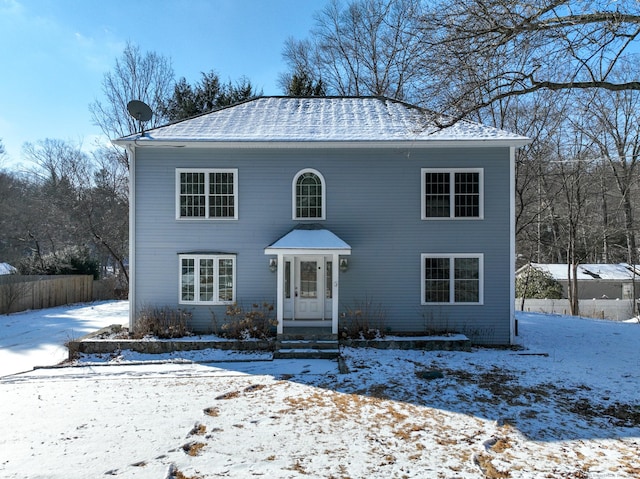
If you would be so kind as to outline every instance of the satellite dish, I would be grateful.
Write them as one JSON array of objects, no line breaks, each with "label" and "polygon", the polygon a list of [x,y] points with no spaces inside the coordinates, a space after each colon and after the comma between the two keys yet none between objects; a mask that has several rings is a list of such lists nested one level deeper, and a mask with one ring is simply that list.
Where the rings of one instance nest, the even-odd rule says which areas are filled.
[{"label": "satellite dish", "polygon": [[140,122],[145,122],[150,120],[152,116],[152,111],[150,107],[145,103],[141,101],[137,100],[131,100],[127,105],[127,109],[130,115],[134,118]]}]

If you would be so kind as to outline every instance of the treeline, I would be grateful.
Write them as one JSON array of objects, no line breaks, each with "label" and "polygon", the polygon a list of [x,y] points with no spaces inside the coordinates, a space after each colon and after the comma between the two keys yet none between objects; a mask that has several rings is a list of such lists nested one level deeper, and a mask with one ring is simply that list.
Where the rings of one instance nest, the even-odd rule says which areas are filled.
[{"label": "treeline", "polygon": [[91,274],[97,279],[102,276],[114,275],[120,278],[122,288],[128,281],[126,264],[128,253],[128,172],[118,159],[118,152],[109,148],[98,149],[91,157],[82,151],[81,146],[58,140],[47,139],[34,144],[24,144],[24,156],[31,166],[27,171],[13,172],[0,170],[0,257],[14,266],[23,274]]}]

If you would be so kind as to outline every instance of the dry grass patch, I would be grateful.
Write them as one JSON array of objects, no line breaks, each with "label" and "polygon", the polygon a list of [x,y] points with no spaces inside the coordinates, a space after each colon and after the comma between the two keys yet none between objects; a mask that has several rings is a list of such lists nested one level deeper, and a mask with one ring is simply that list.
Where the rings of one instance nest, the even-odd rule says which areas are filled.
[{"label": "dry grass patch", "polygon": [[264,389],[267,386],[263,384],[253,384],[246,387],[241,391],[238,390],[225,393],[220,395],[215,398],[217,400],[227,400],[237,398],[241,396],[242,394],[246,394],[250,393]]},{"label": "dry grass patch", "polygon": [[197,442],[192,442],[186,444],[182,446],[183,451],[190,456],[197,456],[201,453],[200,452],[206,445],[205,443]]},{"label": "dry grass patch", "polygon": [[640,466],[638,465],[630,465],[628,464],[624,466],[624,471],[629,474],[636,477],[640,477]]},{"label": "dry grass patch", "polygon": [[474,461],[481,470],[484,475],[486,479],[504,479],[510,477],[510,471],[501,471],[496,468],[492,463],[492,458],[489,454],[481,453],[474,456]]},{"label": "dry grass patch", "polygon": [[391,419],[394,423],[398,423],[403,422],[408,419],[408,415],[404,413],[400,412],[394,407],[393,403],[391,403],[384,405],[377,401],[376,406],[385,408],[376,414],[375,418],[380,421],[384,421],[387,419]]},{"label": "dry grass patch", "polygon": [[234,391],[226,393],[225,393],[216,397],[215,399],[218,400],[226,400],[236,398],[240,396],[240,392],[238,391]]},{"label": "dry grass patch", "polygon": [[174,474],[170,477],[173,479],[201,479],[201,476],[187,476],[180,471],[178,470],[174,472]]},{"label": "dry grass patch", "polygon": [[306,475],[308,474],[305,467],[301,463],[300,459],[296,459],[295,463],[289,468],[289,469],[297,472],[301,474]]},{"label": "dry grass patch", "polygon": [[384,460],[383,461],[380,465],[391,465],[396,463],[397,459],[394,455],[390,454],[388,454],[384,456]]},{"label": "dry grass patch", "polygon": [[216,407],[208,407],[203,410],[204,414],[211,417],[218,417],[220,413],[219,409]]},{"label": "dry grass patch", "polygon": [[512,446],[508,438],[499,438],[493,445],[491,448],[494,452],[498,453],[502,453],[508,449],[510,449]]},{"label": "dry grass patch", "polygon": [[263,384],[254,384],[246,387],[243,391],[244,393],[248,393],[256,391],[258,391],[265,388],[267,386]]},{"label": "dry grass patch", "polygon": [[404,441],[416,441],[415,433],[421,432],[428,428],[424,425],[411,423],[402,425],[401,428],[394,430],[393,433],[396,437]]},{"label": "dry grass patch", "polygon": [[189,433],[190,436],[197,435],[203,435],[205,434],[207,429],[206,426],[200,423],[196,423],[192,429]]},{"label": "dry grass patch", "polygon": [[326,410],[325,415],[329,417],[331,422],[352,421],[360,422],[365,421],[369,423],[369,427],[377,427],[386,425],[395,430],[396,437],[410,439],[411,434],[424,429],[428,426],[421,424],[411,424],[407,426],[400,426],[411,416],[415,416],[417,411],[405,408],[401,410],[388,400],[354,394],[340,393],[323,391],[315,392],[304,397],[288,397],[283,400],[290,408],[278,412],[284,414],[290,414],[295,411],[302,411],[306,413],[314,408],[321,408]]},{"label": "dry grass patch", "polygon": [[436,443],[441,446],[453,446],[457,445],[459,441],[454,438],[444,437],[438,437],[436,438],[435,439]]},{"label": "dry grass patch", "polygon": [[640,406],[616,402],[606,407],[599,405],[592,404],[587,398],[581,398],[576,401],[572,402],[568,408],[570,412],[587,418],[598,417],[606,417],[613,426],[624,427],[635,427],[640,426]]}]

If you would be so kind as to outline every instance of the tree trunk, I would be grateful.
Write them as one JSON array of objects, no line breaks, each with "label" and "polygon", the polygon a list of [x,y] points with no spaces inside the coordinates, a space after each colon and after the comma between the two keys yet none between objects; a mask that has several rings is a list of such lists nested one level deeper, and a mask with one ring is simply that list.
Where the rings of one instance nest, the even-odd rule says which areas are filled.
[{"label": "tree trunk", "polygon": [[568,296],[570,308],[570,314],[573,316],[579,316],[578,284],[577,277],[578,265],[574,261],[570,261],[568,265]]}]

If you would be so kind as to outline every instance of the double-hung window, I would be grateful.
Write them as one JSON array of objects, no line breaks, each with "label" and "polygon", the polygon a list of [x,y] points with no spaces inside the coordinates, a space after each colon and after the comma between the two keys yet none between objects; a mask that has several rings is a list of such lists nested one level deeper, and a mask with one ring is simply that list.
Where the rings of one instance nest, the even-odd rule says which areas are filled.
[{"label": "double-hung window", "polygon": [[454,169],[424,168],[421,170],[422,176],[422,219],[483,219],[483,169]]},{"label": "double-hung window", "polygon": [[181,304],[226,304],[235,302],[235,255],[223,254],[179,254],[180,272],[179,283]]},{"label": "double-hung window", "polygon": [[238,178],[237,169],[176,169],[176,215],[178,219],[237,219],[238,214],[237,207],[237,186]]},{"label": "double-hung window", "polygon": [[483,254],[421,254],[422,263],[421,267],[422,279],[422,304],[483,304]]}]

